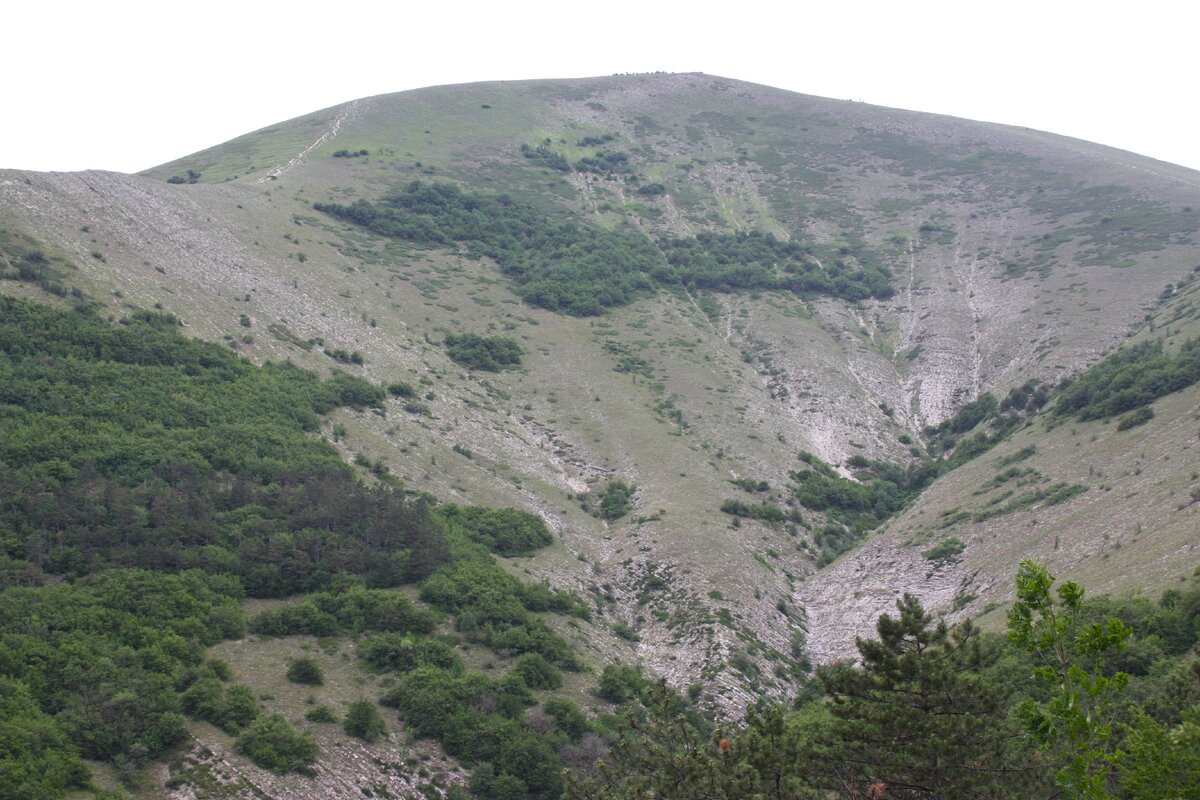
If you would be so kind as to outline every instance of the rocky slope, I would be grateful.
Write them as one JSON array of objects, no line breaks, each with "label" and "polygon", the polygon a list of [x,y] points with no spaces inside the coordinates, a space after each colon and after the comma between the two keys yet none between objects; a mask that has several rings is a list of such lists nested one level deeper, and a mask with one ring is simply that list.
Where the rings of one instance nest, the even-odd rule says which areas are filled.
[{"label": "rocky slope", "polygon": [[[736,709],[757,692],[787,693],[789,678],[771,671],[805,625],[816,657],[835,658],[901,591],[917,591],[937,610],[972,614],[1006,600],[1015,563],[1026,554],[1042,554],[1062,573],[1096,578],[1103,591],[1152,590],[1192,570],[1193,509],[1158,495],[1186,491],[1197,461],[1189,440],[1195,393],[1170,400],[1153,423],[1115,437],[1101,424],[1026,428],[1001,448],[947,475],[858,552],[819,570],[810,552],[811,530],[732,519],[718,510],[724,498],[749,498],[731,479],[766,480],[781,503],[799,452],[811,452],[842,470],[855,454],[903,464],[924,431],[985,391],[1001,395],[1033,378],[1053,384],[1095,361],[1163,311],[1159,295],[1200,263],[1200,174],[1119,151],[1037,132],[804,96],[710,76],[690,74],[457,86],[367,98],[274,126],[141,174],[0,172],[0,225],[28,233],[77,265],[69,280],[113,308],[160,306],[182,317],[192,335],[226,341],[254,360],[289,358],[312,368],[344,367],[380,383],[404,379],[419,387],[428,414],[408,413],[397,400],[384,416],[342,414],[344,452],[384,463],[409,485],[451,500],[527,507],[545,516],[561,544],[512,568],[591,595],[602,613],[592,628],[567,631],[587,654],[640,661],[678,686],[703,681],[711,703]],[[629,225],[655,237],[756,229],[813,245],[818,258],[872,259],[891,270],[893,297],[858,301],[775,292],[660,291],[595,319],[564,316],[522,304],[493,264],[444,250],[404,247],[314,211],[311,203],[374,198],[413,179],[457,182],[610,228]],[[1027,462],[1048,480],[1084,483],[1090,490],[1066,504],[943,529],[942,520],[996,473],[996,460],[1033,443],[1038,453]],[[447,332],[493,332],[516,337],[527,354],[519,371],[470,373],[448,359],[440,342]],[[579,499],[616,478],[637,487],[633,512],[610,525],[584,512]],[[544,144],[571,163],[603,151],[627,153],[628,173],[551,170],[520,150]],[[960,559],[934,567],[922,551],[951,532],[966,544]],[[337,365],[321,351],[338,348],[362,354],[362,366]],[[637,632],[638,642],[609,634],[618,622]],[[196,184],[164,182],[189,170],[200,175]]]}]

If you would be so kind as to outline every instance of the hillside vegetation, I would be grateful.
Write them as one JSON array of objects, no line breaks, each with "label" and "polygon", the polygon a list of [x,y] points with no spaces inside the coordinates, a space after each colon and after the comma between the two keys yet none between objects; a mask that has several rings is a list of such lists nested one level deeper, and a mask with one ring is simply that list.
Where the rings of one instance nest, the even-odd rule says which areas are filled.
[{"label": "hillside vegetation", "polygon": [[317,203],[315,209],[352,222],[381,235],[427,245],[465,244],[470,255],[490,257],[514,281],[519,295],[532,305],[577,316],[595,316],[610,307],[624,305],[655,286],[685,286],[729,291],[747,289],[824,293],[850,300],[893,295],[887,273],[877,268],[851,269],[839,258],[828,271],[801,246],[756,231],[742,235],[705,233],[694,239],[669,239],[654,243],[638,232],[597,229],[568,218],[554,223],[535,207],[507,197],[464,192],[452,184],[424,185],[416,180],[376,205],[360,199],[351,206]]},{"label": "hillside vegetation", "polygon": [[[1100,773],[1106,789],[1134,797],[1170,791],[1114,754],[1187,742],[1188,725],[1145,702],[1168,672],[1187,685],[1200,475],[1195,354],[1200,335],[1200,176],[1189,170],[1051,134],[798,95],[712,76],[658,74],[443,87],[358,100],[264,129],[139,174],[0,172],[0,579],[21,614],[5,618],[4,698],[42,741],[7,733],[43,769],[50,797],[83,783],[150,796],[576,796],[666,793],[647,763],[681,745],[688,775],[731,797],[787,785],[795,797],[852,785],[902,796],[921,748],[879,761],[880,720],[834,714],[846,697],[885,686],[855,641],[894,635],[875,626],[882,612],[962,668],[962,695],[1006,744],[978,739],[1008,779],[955,783],[954,794],[1050,793]],[[1047,702],[1053,688],[1030,689],[1029,649],[992,641],[1017,593],[1013,579],[1027,558],[1117,604],[1105,610],[1131,625],[1138,657],[1108,654],[1131,677],[1110,735],[1082,775],[1055,775],[1082,742],[1042,741],[1043,764],[1030,766],[1021,701]],[[822,759],[828,773],[794,773],[769,751]],[[959,735],[931,727],[912,734],[919,743]],[[827,666],[857,657],[862,671]],[[974,618],[988,635],[954,626]],[[587,772],[603,756],[611,773]]]},{"label": "hillside vegetation", "polygon": [[[237,749],[266,770],[306,770],[319,756],[314,740],[264,710],[247,686],[232,683],[229,665],[205,657],[205,647],[252,632],[271,636],[377,634],[363,642],[363,660],[381,670],[412,672],[405,685],[427,699],[444,680],[467,681],[455,701],[437,700],[441,713],[461,713],[482,693],[513,697],[509,704],[459,723],[463,735],[508,750],[471,758],[450,744],[451,755],[508,765],[497,774],[541,797],[556,797],[561,759],[519,719],[534,689],[558,688],[561,668],[579,670],[578,657],[534,612],[590,615],[577,599],[539,584],[522,584],[494,565],[484,548],[521,553],[550,543],[541,519],[513,511],[449,507],[443,511],[387,482],[369,489],[356,478],[328,444],[305,434],[335,405],[379,406],[383,391],[344,374],[325,381],[289,365],[256,367],[216,346],[181,338],[174,320],[151,314],[108,325],[85,305],[70,313],[0,297],[0,373],[5,424],[2,447],[5,541],[1,669],[17,715],[43,734],[37,747],[12,728],[4,740],[3,796],[61,797],[66,788],[91,785],[83,758],[110,761],[126,783],[135,785],[144,766],[187,738],[185,714],[239,734]],[[453,616],[458,634],[502,654],[521,655],[511,676],[495,685],[483,674],[465,674],[451,634],[436,636],[441,611]],[[305,598],[246,620],[239,603],[243,598],[300,596]],[[418,583],[425,608],[386,588]],[[320,683],[320,674],[288,669],[290,681]]]}]

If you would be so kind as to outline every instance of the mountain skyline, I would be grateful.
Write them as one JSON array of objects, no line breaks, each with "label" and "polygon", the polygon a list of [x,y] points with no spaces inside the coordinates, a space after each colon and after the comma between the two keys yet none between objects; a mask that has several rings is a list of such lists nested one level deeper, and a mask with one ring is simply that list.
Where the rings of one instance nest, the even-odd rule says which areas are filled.
[{"label": "mountain skyline", "polygon": [[[353,99],[434,85],[655,71],[698,71],[814,95],[1033,128],[1102,143],[1198,169],[1200,151],[1188,102],[1190,34],[1198,22],[1195,8],[1156,2],[1140,5],[1137,13],[1110,14],[1084,3],[1009,3],[1000,11],[927,1],[906,6],[873,2],[824,7],[774,7],[755,2],[720,14],[684,13],[669,4],[651,8],[623,1],[606,7],[606,19],[620,23],[598,26],[590,9],[544,3],[526,4],[519,15],[501,7],[477,8],[466,21],[451,7],[432,6],[374,11],[366,18],[300,13],[282,4],[207,3],[204,14],[145,9],[133,1],[74,9],[66,26],[55,3],[15,8],[9,25],[23,34],[0,54],[0,69],[16,77],[5,91],[17,122],[0,129],[0,167],[44,170],[102,169],[137,172],[258,128]],[[228,51],[228,56],[198,57],[207,42]]]}]

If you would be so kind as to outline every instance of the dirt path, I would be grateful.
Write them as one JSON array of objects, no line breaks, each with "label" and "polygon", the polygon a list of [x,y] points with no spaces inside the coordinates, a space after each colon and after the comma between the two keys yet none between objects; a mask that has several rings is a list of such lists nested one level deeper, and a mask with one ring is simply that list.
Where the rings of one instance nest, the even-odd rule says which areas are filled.
[{"label": "dirt path", "polygon": [[335,118],[327,129],[312,143],[293,158],[284,164],[274,167],[263,177],[258,179],[257,183],[263,183],[270,180],[275,180],[299,164],[315,149],[331,139],[337,136],[342,125],[358,113],[361,100],[356,100],[348,103],[345,107]]}]

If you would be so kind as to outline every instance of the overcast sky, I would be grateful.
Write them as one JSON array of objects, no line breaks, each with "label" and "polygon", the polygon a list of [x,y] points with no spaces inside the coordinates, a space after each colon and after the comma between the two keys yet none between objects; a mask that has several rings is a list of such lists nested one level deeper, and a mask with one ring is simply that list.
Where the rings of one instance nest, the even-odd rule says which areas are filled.
[{"label": "overcast sky", "polygon": [[264,126],[359,97],[432,85],[488,80],[570,77],[651,71],[699,71],[817,95],[1031,127],[1087,139],[1200,169],[1200,7],[1191,0],[1108,3],[1104,1],[911,2],[742,2],[728,3],[582,2],[391,2],[378,11],[373,3],[235,2],[35,2],[9,3],[2,15],[0,167],[46,170],[109,169],[134,173]]}]

